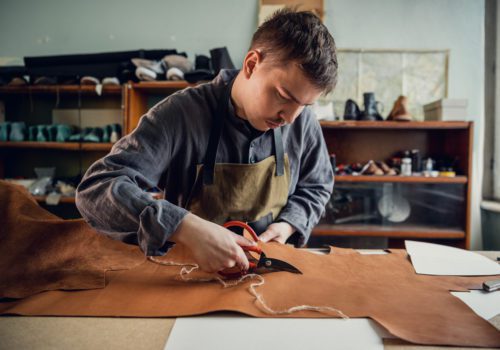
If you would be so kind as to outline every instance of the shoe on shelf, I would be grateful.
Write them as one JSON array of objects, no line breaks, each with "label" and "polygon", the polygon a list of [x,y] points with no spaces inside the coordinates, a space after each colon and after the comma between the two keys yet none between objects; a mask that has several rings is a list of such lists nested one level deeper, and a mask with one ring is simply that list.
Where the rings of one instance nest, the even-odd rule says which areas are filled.
[{"label": "shoe on shelf", "polygon": [[122,133],[122,129],[120,124],[112,124],[110,125],[111,129],[110,138],[110,142],[113,143],[117,142],[121,137]]},{"label": "shoe on shelf", "polygon": [[112,85],[119,86],[120,84],[120,82],[118,78],[114,77],[106,77],[101,80],[102,85]]},{"label": "shoe on shelf", "polygon": [[384,171],[380,168],[377,165],[373,160],[369,160],[361,170],[359,174],[362,175],[384,175]]},{"label": "shoe on shelf", "polygon": [[360,120],[371,121],[382,121],[383,119],[381,115],[378,110],[377,105],[379,104],[383,106],[380,101],[376,101],[374,93],[370,92],[363,94],[364,100],[364,105],[365,109],[364,110],[361,114]]},{"label": "shoe on shelf", "polygon": [[172,68],[176,68],[185,73],[192,71],[193,71],[193,63],[187,59],[187,57],[180,55],[172,54],[174,55],[166,55],[163,59],[163,61],[165,65],[167,70],[167,74],[168,74],[168,70]]},{"label": "shoe on shelf", "polygon": [[166,75],[166,79],[169,80],[175,81],[184,80],[184,72],[180,69],[176,67],[173,67],[168,69]]},{"label": "shoe on shelf", "polygon": [[390,167],[383,161],[379,161],[375,163],[377,164],[377,166],[383,171],[384,175],[394,176],[398,174],[397,173],[395,169]]},{"label": "shoe on shelf", "polygon": [[58,142],[64,142],[68,141],[73,132],[73,128],[71,125],[65,124],[57,124],[56,127],[57,131],[55,141]]},{"label": "shoe on shelf", "polygon": [[160,75],[165,74],[165,65],[163,61],[162,60],[158,61],[151,60],[139,58],[134,58],[130,60],[132,61],[132,63],[138,68],[144,68],[155,73],[156,75]]},{"label": "shoe on shelf", "polygon": [[37,129],[36,140],[38,142],[48,142],[50,141],[50,137],[49,132],[48,125],[37,125]]},{"label": "shoe on shelf", "polygon": [[0,124],[0,141],[8,141],[11,129],[11,123],[9,122],[3,122],[1,123]]},{"label": "shoe on shelf", "polygon": [[38,127],[35,125],[33,126],[29,126],[28,129],[28,140],[31,141],[36,141],[37,135],[37,131]]},{"label": "shoe on shelf", "polygon": [[91,76],[83,76],[80,80],[80,84],[83,85],[99,85],[100,83],[99,79],[95,77]]},{"label": "shoe on shelf", "polygon": [[218,75],[221,69],[236,69],[233,63],[229,53],[226,47],[221,47],[219,48],[215,48],[210,50],[210,54],[211,58],[212,68],[214,75]]},{"label": "shoe on shelf", "polygon": [[343,119],[346,120],[357,120],[360,118],[361,112],[359,107],[357,103],[351,99],[348,99],[345,104],[344,114]]},{"label": "shoe on shelf", "polygon": [[102,142],[104,143],[108,143],[110,142],[110,138],[112,130],[111,125],[107,125],[102,128],[103,129]]},{"label": "shoe on shelf", "polygon": [[156,73],[152,70],[149,69],[145,67],[137,67],[135,73],[136,77],[141,81],[155,81],[157,78],[157,73]]},{"label": "shoe on shelf", "polygon": [[49,137],[49,141],[51,142],[55,142],[57,137],[58,129],[57,130],[57,125],[49,125],[47,126]]},{"label": "shoe on shelf", "polygon": [[214,73],[212,69],[211,59],[207,56],[203,55],[195,55],[195,70],[185,73],[184,76],[185,80],[191,83],[195,83],[199,81],[211,80],[215,77]]},{"label": "shoe on shelf", "polygon": [[408,98],[402,95],[398,97],[398,98],[394,103],[394,105],[387,119],[385,120],[394,121],[411,121],[413,116],[409,113],[408,108]]},{"label": "shoe on shelf", "polygon": [[91,129],[90,132],[86,133],[82,140],[85,142],[92,142],[97,143],[102,142],[103,129],[99,127],[94,127],[96,128],[89,128]]}]

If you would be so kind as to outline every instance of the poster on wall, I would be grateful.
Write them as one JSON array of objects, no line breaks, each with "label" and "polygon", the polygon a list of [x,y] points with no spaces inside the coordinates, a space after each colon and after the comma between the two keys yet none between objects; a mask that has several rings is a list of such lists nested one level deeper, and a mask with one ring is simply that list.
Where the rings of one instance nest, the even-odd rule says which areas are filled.
[{"label": "poster on wall", "polygon": [[343,115],[345,101],[352,98],[363,110],[363,92],[375,92],[376,99],[381,102],[381,114],[385,119],[392,108],[394,102],[401,94],[408,97],[408,106],[414,120],[424,120],[423,105],[447,97],[447,83],[449,50],[420,51],[404,50],[374,50],[352,49],[339,49],[337,54],[339,63],[338,82],[334,92],[326,96],[321,100],[334,102],[335,116],[339,117]]}]

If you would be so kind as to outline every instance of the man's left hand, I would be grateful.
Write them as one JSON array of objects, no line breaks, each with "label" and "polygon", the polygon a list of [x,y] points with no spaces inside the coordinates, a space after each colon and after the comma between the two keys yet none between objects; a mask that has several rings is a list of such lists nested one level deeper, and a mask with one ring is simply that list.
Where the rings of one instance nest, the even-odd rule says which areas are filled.
[{"label": "man's left hand", "polygon": [[287,240],[296,230],[289,224],[285,222],[272,223],[272,224],[268,226],[267,230],[259,236],[259,240],[263,242],[275,241],[284,244]]}]

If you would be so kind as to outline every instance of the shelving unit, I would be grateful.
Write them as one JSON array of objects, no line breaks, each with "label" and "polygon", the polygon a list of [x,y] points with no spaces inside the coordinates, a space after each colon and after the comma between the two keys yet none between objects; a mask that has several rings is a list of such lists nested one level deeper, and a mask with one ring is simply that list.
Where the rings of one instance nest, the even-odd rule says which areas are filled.
[{"label": "shelving unit", "polygon": [[[406,239],[417,239],[448,244],[468,249],[470,242],[470,206],[473,124],[469,122],[455,121],[400,122],[386,121],[379,122],[365,121],[345,121],[339,122],[323,121],[321,124],[328,151],[336,155],[337,164],[365,163],[370,160],[381,160],[386,161],[403,150],[418,149],[423,157],[444,157],[457,158],[456,177],[390,176],[359,176],[347,175],[335,177],[335,189],[344,196],[343,200],[348,202],[349,196],[355,197],[350,204],[357,201],[356,207],[353,211],[352,218],[340,218],[341,223],[336,223],[336,215],[341,216],[338,212],[326,217],[312,232],[317,236],[354,237],[387,237],[389,247],[401,247]],[[411,211],[408,218],[402,222],[391,222],[377,213],[381,198],[387,194],[405,198]],[[330,209],[339,207],[340,200],[335,201],[332,196]],[[355,211],[365,214],[356,222]],[[344,215],[350,206],[344,204]]]},{"label": "shelving unit", "polygon": [[[313,235],[317,237],[386,237],[390,247],[401,247],[405,239],[415,239],[438,242],[468,248],[470,237],[470,205],[473,125],[469,122],[456,121],[446,122],[422,122],[320,121],[323,133],[329,152],[336,154],[337,164],[364,163],[369,160],[388,160],[397,152],[409,149],[419,149],[423,156],[444,156],[457,157],[457,177],[448,177],[344,175],[335,177],[335,189],[346,193],[361,193],[358,197],[368,207],[376,205],[377,196],[393,191],[407,195],[414,213],[425,216],[431,206],[441,201],[451,207],[450,211],[456,211],[456,217],[449,218],[444,210],[440,219],[420,222],[411,216],[406,222],[390,223],[383,219],[338,223],[327,217],[314,228]],[[25,98],[23,105],[35,98],[52,103],[57,99],[63,101],[74,96],[107,99],[120,106],[123,116],[123,135],[132,132],[145,112],[158,101],[179,90],[196,85],[181,81],[168,82],[155,82],[127,83],[120,86],[104,86],[101,96],[97,96],[94,86],[50,86],[0,87],[0,99],[10,99],[19,104],[21,97]],[[12,165],[12,161],[17,162],[27,149],[30,153],[35,150],[40,157],[53,158],[56,154],[63,158],[71,158],[78,153],[82,172],[95,160],[103,156],[112,149],[112,144],[105,143],[9,142],[0,142],[0,178],[10,171],[18,171],[22,177],[24,170]],[[74,206],[74,199],[62,197],[61,203]],[[10,162],[6,160],[6,153],[11,153]],[[42,204],[45,197],[36,197]]]},{"label": "shelving unit", "polygon": [[[27,125],[46,124],[52,124],[52,112],[53,108],[80,110],[99,108],[120,110],[121,118],[120,125],[124,126],[123,99],[125,86],[107,85],[102,87],[99,95],[94,85],[30,85],[26,86],[0,86],[0,99],[5,103],[6,121],[24,121]],[[34,178],[33,168],[38,167],[56,167],[56,177],[75,178],[82,175],[95,160],[102,157],[111,150],[113,143],[64,142],[5,141],[0,143],[0,178]],[[36,200],[47,209],[63,217],[72,218],[80,216],[75,206],[75,199],[71,197],[61,197],[58,206],[45,206],[45,196],[34,196]]]}]

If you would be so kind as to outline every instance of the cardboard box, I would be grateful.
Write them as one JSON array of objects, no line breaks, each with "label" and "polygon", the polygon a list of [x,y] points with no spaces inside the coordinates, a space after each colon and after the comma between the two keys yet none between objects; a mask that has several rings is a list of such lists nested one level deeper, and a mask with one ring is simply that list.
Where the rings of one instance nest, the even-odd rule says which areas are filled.
[{"label": "cardboard box", "polygon": [[424,105],[424,116],[425,120],[433,121],[452,120],[466,120],[467,116],[467,107],[468,103],[467,99],[440,99],[440,100]]}]

